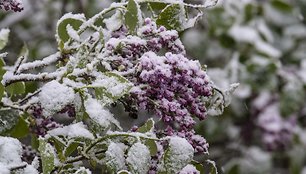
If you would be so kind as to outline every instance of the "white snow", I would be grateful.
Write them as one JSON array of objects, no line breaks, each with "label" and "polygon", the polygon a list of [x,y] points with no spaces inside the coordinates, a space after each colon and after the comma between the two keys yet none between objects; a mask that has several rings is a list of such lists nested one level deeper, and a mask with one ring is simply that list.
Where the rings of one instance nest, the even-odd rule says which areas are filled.
[{"label": "white snow", "polygon": [[43,115],[46,117],[50,116],[61,110],[65,106],[74,102],[75,94],[73,89],[58,82],[54,80],[50,82],[49,82],[42,87],[40,92],[38,96],[38,99],[40,103],[43,108]]},{"label": "white snow", "polygon": [[48,65],[52,63],[57,61],[61,56],[61,53],[59,52],[57,52],[53,54],[44,58],[41,60],[37,60],[35,61],[22,64],[20,66],[18,70],[18,72],[22,72],[28,70],[33,69],[37,67],[47,66]]},{"label": "white snow", "polygon": [[[84,21],[85,21],[86,18],[85,18],[84,14],[73,14],[70,12],[71,13],[67,13],[63,16],[57,21],[57,28],[56,26],[57,30],[56,33],[60,32],[58,30],[59,23],[60,24],[65,20],[70,18],[75,20]],[[59,40],[59,36],[55,36],[57,37],[57,40]]]},{"label": "white snow", "polygon": [[94,138],[93,134],[89,131],[87,130],[87,126],[82,123],[83,122],[79,122],[77,123],[71,124],[67,126],[61,127],[63,128],[58,128],[48,131],[48,136],[57,136],[61,135],[66,136],[70,138],[80,137],[84,137],[90,139],[94,139]]},{"label": "white snow", "polygon": [[21,143],[16,139],[15,138],[7,137],[0,136],[0,170],[1,174],[8,174],[11,172],[8,172],[10,167],[14,167],[22,165],[24,165],[24,164],[21,159],[22,149]]},{"label": "white snow", "polygon": [[0,50],[5,46],[8,39],[10,30],[8,29],[1,29],[0,32]]},{"label": "white snow", "polygon": [[88,169],[84,168],[86,167],[81,167],[74,173],[77,174],[92,174],[92,172]]},{"label": "white snow", "polygon": [[7,167],[7,165],[0,163],[0,173],[3,174],[10,174],[10,171]]},{"label": "white snow", "polygon": [[192,165],[189,164],[183,168],[179,173],[180,174],[192,174],[190,173],[195,174],[200,174],[200,172]]},{"label": "white snow", "polygon": [[169,146],[166,154],[168,154],[166,158],[165,160],[164,158],[164,166],[163,166],[166,171],[172,173],[176,173],[183,169],[186,165],[190,163],[193,158],[194,154],[194,149],[192,146],[186,139],[178,137],[170,137]]},{"label": "white snow", "polygon": [[121,170],[125,168],[125,157],[124,150],[119,144],[111,142],[109,146],[108,145],[108,150],[106,151],[105,156],[106,165],[110,166],[111,168],[117,170],[115,171]]},{"label": "white snow", "polygon": [[149,149],[143,144],[139,142],[134,144],[133,145],[130,149],[129,149],[126,160],[129,166],[132,171],[132,173],[139,173],[143,174],[148,172],[150,164],[150,158],[151,158]]},{"label": "white snow", "polygon": [[240,42],[244,42],[249,43],[254,45],[258,51],[262,52],[272,57],[279,57],[281,54],[281,52],[268,43],[262,40],[259,34],[258,35],[258,31],[253,28],[249,26],[245,26],[233,25],[229,31],[229,35],[233,37],[236,41]]},{"label": "white snow", "polygon": [[26,168],[23,169],[22,174],[39,174],[39,173],[36,168],[32,165],[27,165]]},{"label": "white snow", "polygon": [[105,128],[109,127],[111,123],[115,124],[117,127],[121,128],[119,122],[114,118],[112,113],[104,108],[98,100],[92,98],[88,98],[84,103],[85,108],[87,113],[88,113],[89,117],[100,125]]},{"label": "white snow", "polygon": [[68,35],[74,40],[77,41],[81,41],[80,37],[76,30],[75,30],[69,23],[66,27]]},{"label": "white snow", "polygon": [[106,89],[106,92],[110,93],[113,97],[117,97],[122,95],[125,94],[132,85],[131,83],[125,82],[120,82],[118,78],[114,77],[110,77],[105,75],[100,74],[102,75],[96,77],[98,78],[89,86],[96,87],[102,87]]}]

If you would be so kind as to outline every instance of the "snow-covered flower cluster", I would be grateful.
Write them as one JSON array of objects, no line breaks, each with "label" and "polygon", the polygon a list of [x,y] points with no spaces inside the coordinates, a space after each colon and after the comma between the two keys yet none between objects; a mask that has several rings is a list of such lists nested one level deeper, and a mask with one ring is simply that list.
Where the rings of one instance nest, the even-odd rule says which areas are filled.
[{"label": "snow-covered flower cluster", "polygon": [[190,60],[185,57],[181,54],[166,53],[165,56],[158,56],[152,52],[147,52],[140,58],[139,69],[139,76],[137,80],[138,87],[132,93],[141,109],[154,110],[156,113],[163,121],[167,127],[163,132],[165,134],[170,136],[175,135],[187,138],[194,146],[198,152],[207,152],[207,145],[204,140],[199,139],[200,136],[196,138],[193,131],[195,123],[196,123],[192,117],[193,115],[202,121],[207,115],[205,105],[203,98],[212,96],[212,86],[205,72],[201,68],[199,62]]},{"label": "snow-covered flower cluster", "polygon": [[[206,67],[201,65],[198,60],[191,60],[187,58],[185,49],[179,37],[179,32],[194,25],[195,21],[202,14],[197,10],[206,6],[187,4],[181,1],[166,1],[162,3],[163,10],[157,9],[154,13],[159,14],[146,18],[147,14],[142,12],[142,6],[148,6],[147,2],[131,0],[125,2],[115,3],[87,20],[84,14],[66,14],[57,22],[56,39],[58,43],[58,52],[39,60],[32,62],[26,62],[30,52],[25,47],[14,66],[6,66],[0,62],[1,74],[1,87],[6,88],[0,93],[3,97],[2,102],[6,110],[0,110],[0,124],[5,125],[2,132],[7,136],[22,137],[29,136],[33,145],[33,151],[25,145],[22,153],[21,143],[14,139],[9,139],[18,143],[18,153],[20,160],[14,162],[7,167],[0,166],[0,171],[41,171],[45,173],[74,173],[91,174],[90,169],[85,168],[82,161],[89,161],[93,165],[101,167],[103,171],[113,173],[167,173],[171,174],[182,173],[200,173],[198,168],[204,167],[199,163],[195,168],[193,158],[195,153],[208,156],[208,144],[204,138],[196,133],[194,129],[197,122],[205,119],[208,115],[210,107],[216,105],[216,101],[224,108],[226,98],[222,91],[215,92],[215,86],[206,73]],[[142,113],[154,114],[143,124],[137,123],[131,128],[123,128],[119,115],[126,113],[115,114],[111,112],[123,106],[130,117]],[[29,81],[43,82],[40,87],[31,92],[27,91],[25,83]],[[37,72],[36,69],[50,66],[57,62],[54,72]],[[194,10],[199,13],[195,18],[191,18],[183,12],[187,10]],[[0,153],[1,151],[1,142],[8,143],[7,137],[0,137]],[[15,115],[11,117],[6,114],[10,108]],[[176,20],[167,14],[171,12],[176,13]],[[36,163],[39,156],[41,163],[40,168]],[[8,33],[2,40],[6,42]],[[7,54],[1,54],[4,58]],[[220,96],[223,100],[220,104]]]},{"label": "snow-covered flower cluster", "polygon": [[1,0],[0,3],[0,9],[2,9],[7,10],[5,11],[11,10],[15,12],[21,12],[23,9],[21,0]]}]

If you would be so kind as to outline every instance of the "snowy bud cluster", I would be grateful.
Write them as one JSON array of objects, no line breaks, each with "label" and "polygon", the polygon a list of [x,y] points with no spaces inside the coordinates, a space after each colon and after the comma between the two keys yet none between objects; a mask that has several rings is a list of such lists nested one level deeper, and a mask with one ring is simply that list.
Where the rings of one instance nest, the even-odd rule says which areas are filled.
[{"label": "snowy bud cluster", "polygon": [[112,57],[112,69],[128,70],[129,68],[133,68],[137,61],[145,52],[151,51],[157,53],[164,49],[173,53],[180,54],[178,53],[185,54],[185,50],[183,45],[179,38],[177,31],[173,30],[167,30],[162,26],[158,28],[155,22],[151,21],[151,19],[147,18],[144,26],[138,29],[137,35],[129,35],[126,29],[123,25],[119,30],[112,33],[112,38],[108,40],[105,45],[106,49],[107,56]]},{"label": "snowy bud cluster", "polygon": [[15,12],[21,12],[23,9],[22,4],[20,0],[1,0],[0,3],[0,9],[3,9],[7,11],[11,10]]},{"label": "snowy bud cluster", "polygon": [[207,152],[208,145],[203,137],[195,134],[194,129],[195,121],[193,117],[203,120],[206,116],[207,108],[206,110],[204,99],[212,96],[213,87],[212,83],[198,61],[191,60],[186,57],[184,47],[178,36],[177,30],[168,30],[162,26],[158,28],[156,24],[148,18],[144,20],[145,25],[139,28],[136,36],[128,35],[124,26],[112,33],[113,38],[106,42],[106,52],[109,57],[112,57],[111,61],[112,68],[119,71],[127,71],[136,67],[136,69],[133,75],[129,75],[126,77],[136,85],[131,92],[131,99],[140,109],[154,111],[157,116],[164,122],[167,127],[161,133],[168,136],[176,135],[187,139],[193,146],[196,152]]},{"label": "snowy bud cluster", "polygon": [[158,56],[152,52],[147,52],[141,57],[139,65],[140,73],[139,77],[137,77],[137,83],[139,86],[138,90],[134,90],[132,93],[137,99],[138,104],[141,109],[154,110],[157,115],[161,118],[164,123],[168,126],[164,133],[169,136],[176,135],[186,138],[193,144],[196,151],[201,152],[207,151],[207,145],[204,139],[199,140],[199,136],[195,137],[193,129],[195,122],[192,116],[194,116],[201,120],[205,119],[206,113],[205,103],[202,101],[203,97],[208,97],[212,95],[212,87],[207,75],[201,68],[199,62],[190,60],[181,54],[166,53],[165,56]]},{"label": "snowy bud cluster", "polygon": [[286,149],[290,144],[293,138],[294,130],[295,125],[296,127],[296,119],[295,117],[291,117],[287,119],[282,118],[282,117],[279,112],[278,104],[274,103],[263,110],[261,114],[260,113],[257,122],[259,127],[260,127],[262,134],[262,140],[264,144],[268,150],[279,150]]}]

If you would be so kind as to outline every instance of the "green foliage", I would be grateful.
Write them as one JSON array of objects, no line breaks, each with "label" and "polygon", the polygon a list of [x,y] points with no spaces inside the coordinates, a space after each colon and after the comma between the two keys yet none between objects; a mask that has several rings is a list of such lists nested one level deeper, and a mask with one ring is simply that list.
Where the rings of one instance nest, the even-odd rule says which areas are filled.
[{"label": "green foliage", "polygon": [[6,87],[6,91],[10,94],[10,96],[22,94],[26,93],[25,92],[25,86],[24,82],[19,82],[11,84],[10,85]]},{"label": "green foliage", "polygon": [[54,161],[55,159],[54,155],[54,151],[53,147],[42,138],[40,138],[39,141],[39,146],[38,150],[39,150],[42,161],[42,166],[43,174],[50,174],[51,172],[55,167]]},{"label": "green foliage", "polygon": [[161,12],[158,17],[156,21],[157,24],[165,27],[168,29],[176,29],[179,31],[183,29],[182,26],[182,22],[184,22],[184,20],[183,16],[185,15],[184,12],[183,8],[178,4],[170,4],[172,5],[168,5],[165,9],[164,8]]},{"label": "green foliage", "polygon": [[140,26],[142,22],[141,19],[141,13],[139,4],[134,0],[129,0],[127,6],[127,12],[125,14],[125,22],[131,34],[135,34],[136,32],[137,26]]},{"label": "green foliage", "polygon": [[19,118],[19,114],[18,110],[12,109],[3,109],[1,110],[0,111],[0,134],[2,134],[6,132],[11,129],[18,124]]}]

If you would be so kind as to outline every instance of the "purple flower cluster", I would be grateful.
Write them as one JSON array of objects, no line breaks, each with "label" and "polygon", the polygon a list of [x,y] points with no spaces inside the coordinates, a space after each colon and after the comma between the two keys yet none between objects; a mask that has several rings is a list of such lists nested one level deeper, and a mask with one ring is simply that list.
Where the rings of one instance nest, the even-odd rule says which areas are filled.
[{"label": "purple flower cluster", "polygon": [[45,136],[49,130],[56,129],[54,128],[62,127],[62,125],[56,122],[55,121],[52,117],[47,117],[47,118],[43,116],[42,112],[42,108],[39,106],[32,106],[29,111],[32,111],[31,115],[32,113],[34,120],[34,121],[30,126],[30,131],[36,135],[41,136]]},{"label": "purple flower cluster", "polygon": [[105,51],[107,56],[112,57],[112,68],[117,70],[123,67],[125,68],[122,70],[128,70],[134,67],[140,57],[146,52],[151,51],[157,53],[161,51],[162,49],[166,49],[166,51],[178,54],[185,54],[185,50],[183,45],[179,38],[177,31],[173,30],[166,30],[165,27],[157,27],[156,23],[151,21],[150,19],[145,19],[145,26],[141,27],[138,31],[136,36],[129,35],[125,27],[123,26],[119,30],[112,33],[112,38],[107,41],[105,45],[106,50]]},{"label": "purple flower cluster", "polygon": [[204,138],[198,135],[195,135],[193,128],[195,124],[193,117],[197,117],[199,120],[203,120],[206,116],[206,110],[203,98],[211,96],[213,88],[209,79],[205,71],[201,69],[200,62],[187,59],[184,55],[180,54],[166,53],[165,56],[158,56],[153,52],[146,52],[140,59],[138,70],[140,75],[136,77],[138,87],[132,90],[132,94],[137,100],[138,105],[141,109],[152,110],[158,115],[167,126],[166,130],[164,132],[165,134],[170,136],[175,135],[185,138],[191,143],[197,152],[207,152],[207,148],[208,146]]},{"label": "purple flower cluster", "polygon": [[259,114],[257,122],[258,125],[261,130],[262,134],[262,140],[268,150],[283,150],[287,148],[292,140],[294,131],[294,128],[296,124],[296,118],[294,117],[290,117],[290,118],[286,120],[282,118],[279,112],[279,108],[278,103],[273,103],[266,108]]},{"label": "purple flower cluster", "polygon": [[2,9],[7,10],[5,11],[11,10],[15,12],[21,12],[23,10],[22,3],[18,0],[0,0],[0,9]]},{"label": "purple flower cluster", "polygon": [[204,138],[195,134],[194,128],[195,122],[194,117],[203,120],[206,116],[206,109],[204,99],[211,96],[213,88],[209,79],[205,71],[201,69],[201,64],[197,61],[189,60],[185,55],[185,50],[176,30],[167,30],[164,26],[159,27],[150,19],[145,19],[144,26],[139,28],[136,35],[128,35],[126,28],[123,26],[118,30],[112,33],[112,38],[105,43],[104,56],[110,60],[111,70],[128,71],[136,69],[135,74],[128,73],[127,78],[137,86],[132,91],[131,102],[136,104],[140,109],[154,111],[166,125],[166,129],[159,133],[168,136],[176,135],[187,139],[194,147],[196,152],[207,152],[208,144]]}]

